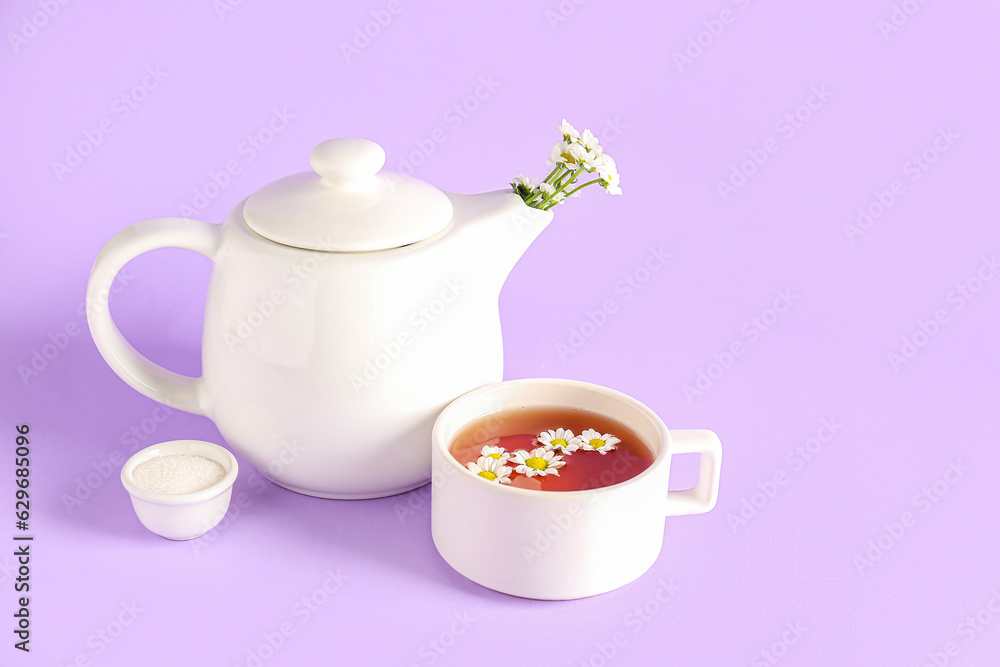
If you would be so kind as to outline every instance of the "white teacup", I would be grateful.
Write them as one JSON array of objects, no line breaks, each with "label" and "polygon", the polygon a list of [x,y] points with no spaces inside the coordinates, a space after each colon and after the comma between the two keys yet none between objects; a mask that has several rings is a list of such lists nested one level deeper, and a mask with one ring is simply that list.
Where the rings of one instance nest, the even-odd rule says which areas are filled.
[{"label": "white teacup", "polygon": [[[716,434],[708,430],[668,430],[661,419],[645,405],[624,394],[595,384],[563,379],[523,379],[489,385],[463,395],[450,404],[437,418],[432,435],[432,536],[439,553],[458,572],[477,583],[497,591],[526,598],[562,600],[581,598],[610,591],[637,579],[657,560],[663,541],[665,517],[708,512],[717,503],[722,447]],[[654,462],[637,476],[615,485],[577,491],[539,491],[490,483],[465,468],[448,450],[459,432],[469,423],[499,411],[521,407],[571,407],[598,413],[628,425],[653,450]],[[684,453],[701,454],[699,481],[692,489],[667,491],[671,456]]]}]

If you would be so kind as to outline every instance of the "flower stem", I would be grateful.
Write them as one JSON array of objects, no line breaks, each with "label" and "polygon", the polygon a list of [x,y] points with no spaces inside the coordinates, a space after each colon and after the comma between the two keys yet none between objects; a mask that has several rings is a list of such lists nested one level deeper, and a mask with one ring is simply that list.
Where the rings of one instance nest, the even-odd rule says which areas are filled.
[{"label": "flower stem", "polygon": [[552,201],[552,199],[575,181],[578,176],[584,169],[582,167],[568,172],[571,176],[564,183],[559,178],[559,184],[555,191],[550,195],[543,198],[540,208],[547,210],[559,203]]},{"label": "flower stem", "polygon": [[561,189],[563,187],[572,183],[576,179],[579,169],[575,170],[566,167],[566,173],[561,175],[557,180],[557,189]]},{"label": "flower stem", "polygon": [[557,163],[556,167],[550,172],[543,182],[548,183],[558,172],[564,168],[564,163]]},{"label": "flower stem", "polygon": [[584,183],[570,191],[565,195],[568,197],[584,187],[596,183],[600,182],[600,177],[591,181]]},{"label": "flower stem", "polygon": [[[549,183],[552,178],[561,171],[564,167],[563,163],[558,163],[542,182],[543,183]],[[533,206],[536,201],[542,193],[539,189],[524,201],[528,206]]]}]

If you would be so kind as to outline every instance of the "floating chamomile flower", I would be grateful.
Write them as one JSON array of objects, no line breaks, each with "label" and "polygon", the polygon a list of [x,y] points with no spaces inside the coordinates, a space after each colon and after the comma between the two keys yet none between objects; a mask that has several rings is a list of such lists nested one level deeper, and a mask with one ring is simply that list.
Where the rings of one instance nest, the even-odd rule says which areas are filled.
[{"label": "floating chamomile flower", "polygon": [[583,442],[569,429],[558,428],[558,429],[544,431],[537,436],[538,441],[546,450],[553,451],[558,451],[562,453],[568,454],[578,449]]},{"label": "floating chamomile flower", "polygon": [[596,451],[603,455],[612,450],[616,449],[615,445],[621,442],[620,439],[610,434],[603,434],[593,429],[587,429],[579,436],[582,442],[580,449],[583,451]]},{"label": "floating chamomile flower", "polygon": [[529,477],[553,475],[558,476],[558,469],[566,464],[563,457],[540,446],[531,451],[521,450],[514,452],[511,462],[516,465],[514,471]]},{"label": "floating chamomile flower", "polygon": [[487,456],[480,456],[476,463],[470,462],[465,465],[472,472],[488,481],[500,484],[510,484],[511,467],[505,466],[501,460]]},{"label": "floating chamomile flower", "polygon": [[503,447],[486,445],[481,449],[481,456],[499,460],[503,464],[507,462],[511,455]]}]

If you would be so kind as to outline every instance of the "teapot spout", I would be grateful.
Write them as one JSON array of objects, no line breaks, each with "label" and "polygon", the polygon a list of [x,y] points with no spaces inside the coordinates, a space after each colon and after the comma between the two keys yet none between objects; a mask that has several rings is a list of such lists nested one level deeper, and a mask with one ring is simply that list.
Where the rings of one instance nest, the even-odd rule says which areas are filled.
[{"label": "teapot spout", "polygon": [[553,212],[528,207],[517,194],[507,189],[472,195],[446,193],[454,206],[453,228],[446,236],[446,243],[454,245],[451,250],[473,266],[476,274],[488,278],[493,278],[498,293],[511,270],[530,245],[553,219]]}]

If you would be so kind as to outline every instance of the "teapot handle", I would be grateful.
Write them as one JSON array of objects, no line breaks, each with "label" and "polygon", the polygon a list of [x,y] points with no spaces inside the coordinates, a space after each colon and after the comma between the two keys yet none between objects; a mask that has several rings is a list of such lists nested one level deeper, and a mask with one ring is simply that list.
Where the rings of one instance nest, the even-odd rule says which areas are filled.
[{"label": "teapot handle", "polygon": [[699,480],[695,486],[689,489],[668,491],[666,516],[674,516],[705,513],[715,508],[718,496],[722,453],[720,440],[714,432],[704,429],[670,429],[671,440],[670,455],[690,453],[700,454],[700,463]]},{"label": "teapot handle", "polygon": [[205,223],[197,220],[175,217],[165,217],[138,223],[117,234],[97,256],[89,281],[86,300],[88,324],[97,348],[110,367],[131,387],[148,397],[172,407],[207,417],[207,410],[201,388],[201,377],[195,378],[178,374],[165,369],[139,354],[123,336],[112,319],[108,305],[108,298],[112,284],[121,268],[130,260],[145,252],[159,248],[172,247],[195,251],[213,260],[221,239],[221,225]]}]

